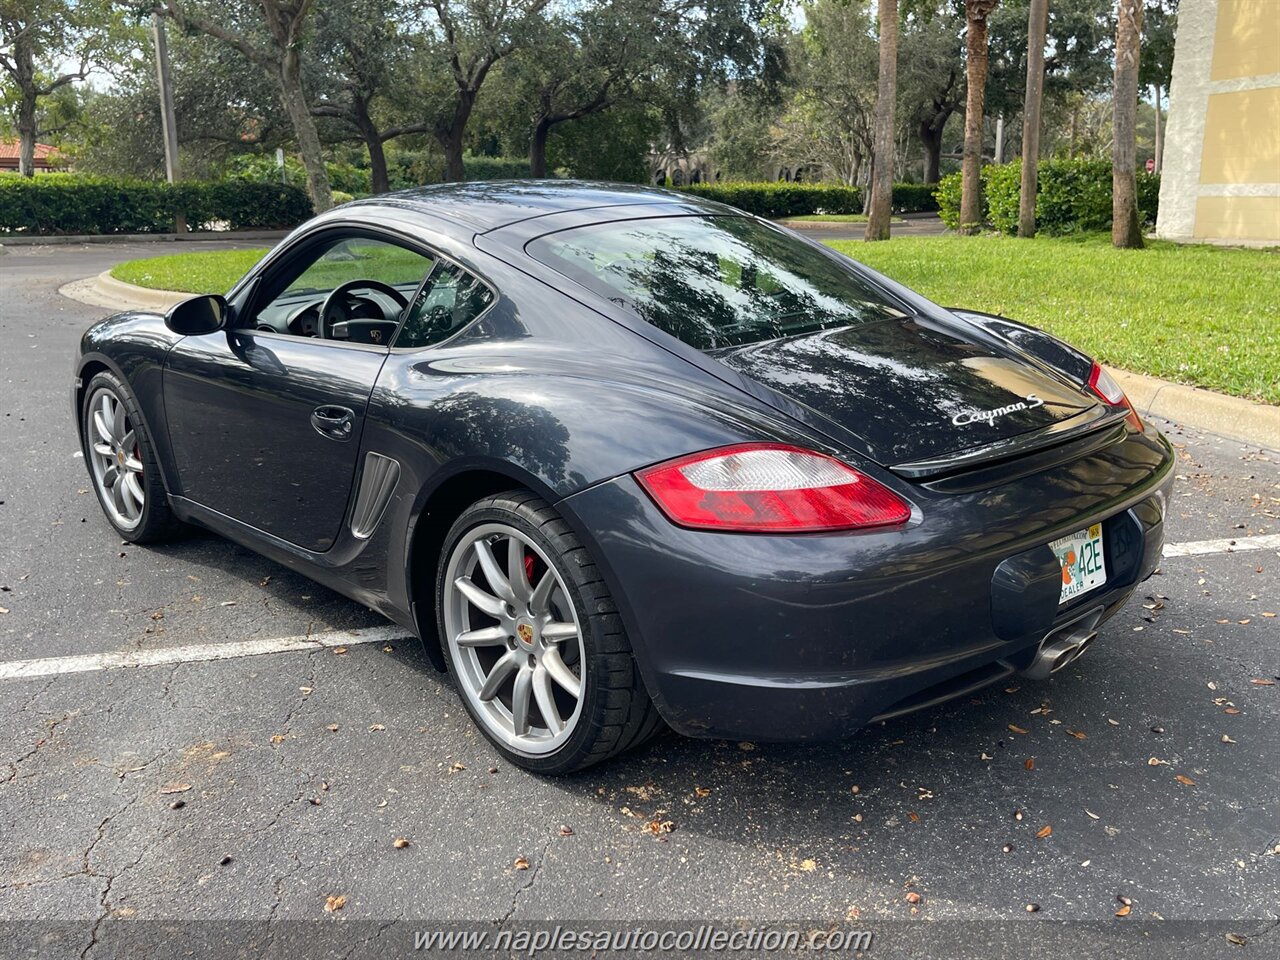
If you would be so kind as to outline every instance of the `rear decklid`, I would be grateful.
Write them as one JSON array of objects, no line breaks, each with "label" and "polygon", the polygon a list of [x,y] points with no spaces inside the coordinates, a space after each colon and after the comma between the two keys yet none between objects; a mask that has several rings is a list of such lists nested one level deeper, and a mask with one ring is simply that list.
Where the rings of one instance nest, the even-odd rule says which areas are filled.
[{"label": "rear decklid", "polygon": [[1109,411],[1080,388],[1015,355],[955,335],[932,323],[907,316],[707,352],[710,356],[753,381],[780,394],[862,441],[863,453],[885,466],[928,462],[940,465],[950,457],[968,462],[965,451],[990,450],[993,456],[1014,456],[1021,446],[1036,447],[1108,420]]}]

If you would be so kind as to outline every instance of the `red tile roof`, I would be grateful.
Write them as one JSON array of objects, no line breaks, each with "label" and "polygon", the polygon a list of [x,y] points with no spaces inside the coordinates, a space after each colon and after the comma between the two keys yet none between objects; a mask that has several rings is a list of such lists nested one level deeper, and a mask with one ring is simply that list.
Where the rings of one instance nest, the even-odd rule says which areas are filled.
[{"label": "red tile roof", "polygon": [[[0,160],[9,160],[18,161],[20,152],[20,141],[16,139],[0,140]],[[55,147],[46,144],[36,143],[34,153],[36,161],[48,160],[57,152]]]}]

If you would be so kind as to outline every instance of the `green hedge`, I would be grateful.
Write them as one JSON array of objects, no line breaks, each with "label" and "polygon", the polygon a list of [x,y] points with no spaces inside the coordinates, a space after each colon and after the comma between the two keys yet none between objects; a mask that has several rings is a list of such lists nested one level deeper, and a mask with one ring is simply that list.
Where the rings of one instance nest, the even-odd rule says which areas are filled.
[{"label": "green hedge", "polygon": [[892,206],[895,213],[931,212],[938,210],[938,203],[934,195],[935,186],[930,184],[904,183],[895,183],[892,190]]},{"label": "green hedge", "polygon": [[[1110,229],[1112,216],[1112,167],[1107,159],[1045,159],[1038,164],[1037,229],[1048,234],[1066,234]],[[1020,184],[1020,163],[1016,161],[1002,165],[988,165],[982,168],[983,221],[999,231],[1011,235],[1017,232]],[[942,179],[936,191],[941,219],[952,229],[958,228],[961,196],[961,174],[957,172]],[[1160,176],[1142,171],[1137,174],[1139,215],[1147,226],[1154,224],[1157,216]]]},{"label": "green hedge", "polygon": [[862,212],[862,194],[859,188],[845,185],[784,182],[730,182],[732,183],[695,184],[679,188],[686,192],[730,205],[761,217],[776,218],[814,214],[854,214]]},{"label": "green hedge", "polygon": [[183,212],[191,229],[224,223],[231,229],[273,229],[293,226],[312,216],[313,209],[305,193],[296,187],[240,181],[169,183],[110,179],[70,174],[40,174],[32,179],[4,173],[0,178],[0,232],[46,235],[59,234],[107,234],[172,232],[176,213]]}]

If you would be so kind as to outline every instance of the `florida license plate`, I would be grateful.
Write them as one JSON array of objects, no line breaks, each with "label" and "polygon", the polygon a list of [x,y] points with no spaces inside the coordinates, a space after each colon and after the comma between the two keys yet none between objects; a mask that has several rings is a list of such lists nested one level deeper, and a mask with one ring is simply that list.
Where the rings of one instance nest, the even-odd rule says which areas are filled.
[{"label": "florida license plate", "polygon": [[1096,587],[1103,585],[1106,580],[1101,523],[1051,542],[1050,547],[1057,558],[1061,568],[1062,582],[1060,596],[1060,605]]}]

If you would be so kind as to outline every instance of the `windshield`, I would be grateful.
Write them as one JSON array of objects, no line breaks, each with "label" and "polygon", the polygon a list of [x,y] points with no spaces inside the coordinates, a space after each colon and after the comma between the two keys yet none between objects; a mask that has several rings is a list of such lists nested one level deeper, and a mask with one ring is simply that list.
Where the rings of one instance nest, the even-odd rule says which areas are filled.
[{"label": "windshield", "polygon": [[656,218],[614,222],[566,230],[531,241],[528,250],[533,257],[594,292],[634,312],[645,321],[699,349],[712,350],[906,315],[852,268],[776,228],[745,217],[730,216]]}]

